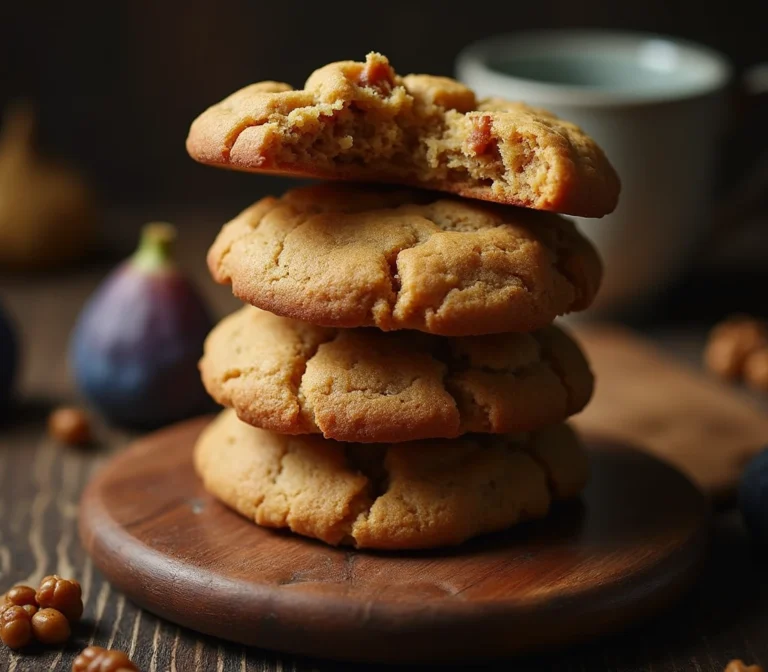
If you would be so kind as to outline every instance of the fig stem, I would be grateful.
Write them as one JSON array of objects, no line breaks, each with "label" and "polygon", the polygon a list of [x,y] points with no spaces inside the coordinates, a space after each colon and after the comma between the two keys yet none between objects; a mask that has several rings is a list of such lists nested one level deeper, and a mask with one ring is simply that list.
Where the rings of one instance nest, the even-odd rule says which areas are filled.
[{"label": "fig stem", "polygon": [[174,256],[174,245],[176,237],[176,228],[171,224],[164,222],[152,222],[145,225],[142,229],[139,245],[131,260],[134,267],[149,273],[166,271],[175,267]]}]

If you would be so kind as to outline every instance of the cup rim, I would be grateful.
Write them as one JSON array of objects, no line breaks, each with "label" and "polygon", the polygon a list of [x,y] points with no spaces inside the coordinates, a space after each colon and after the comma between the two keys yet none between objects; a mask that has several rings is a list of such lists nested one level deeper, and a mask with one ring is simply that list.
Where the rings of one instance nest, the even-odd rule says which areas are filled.
[{"label": "cup rim", "polygon": [[[732,79],[733,67],[725,55],[705,45],[686,39],[660,33],[635,31],[571,29],[554,29],[550,30],[512,32],[494,35],[474,41],[460,50],[455,59],[456,78],[477,88],[503,91],[504,86],[513,81],[522,98],[529,96],[540,105],[603,106],[617,106],[660,103],[692,99],[720,90]],[[580,45],[582,49],[585,43],[594,45],[610,43],[614,48],[627,49],[647,45],[654,42],[673,46],[683,58],[693,59],[707,70],[703,80],[678,90],[656,91],[611,91],[535,80],[507,74],[494,69],[489,63],[492,57],[507,54],[519,55],[534,48],[540,50],[556,42],[560,50]]]}]

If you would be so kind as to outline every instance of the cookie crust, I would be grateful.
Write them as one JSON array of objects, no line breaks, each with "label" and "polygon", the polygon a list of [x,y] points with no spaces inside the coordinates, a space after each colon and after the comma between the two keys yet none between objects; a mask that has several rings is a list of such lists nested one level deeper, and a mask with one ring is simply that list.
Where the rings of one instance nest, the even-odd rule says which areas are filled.
[{"label": "cookie crust", "polygon": [[209,335],[200,364],[203,381],[209,393],[219,403],[234,408],[240,419],[254,426],[285,434],[320,434],[329,439],[366,443],[410,441],[429,438],[453,438],[470,432],[499,434],[528,431],[565,420],[585,407],[593,392],[593,377],[588,364],[576,343],[562,330],[551,326],[530,334],[506,334],[448,339],[415,332],[383,333],[373,329],[328,329],[284,318],[247,306],[224,319]]},{"label": "cookie crust", "polygon": [[602,279],[602,265],[595,249],[570,221],[553,214],[444,197],[433,192],[373,188],[356,185],[323,184],[287,191],[281,198],[267,197],[252,205],[223,228],[206,256],[214,280],[230,285],[239,299],[270,312],[322,326],[351,327],[374,326],[382,330],[413,329],[444,336],[533,331],[551,323],[557,316],[589,307]]},{"label": "cookie crust", "polygon": [[239,421],[233,411],[226,410],[203,432],[195,448],[194,465],[207,490],[227,505],[261,526],[288,529],[330,544],[389,550],[427,548],[460,544],[471,537],[508,528],[526,520],[545,517],[553,500],[577,496],[586,484],[589,472],[587,454],[568,425],[557,425],[526,436],[481,437],[377,446],[366,446],[330,441],[314,436],[291,437],[260,430]]},{"label": "cookie crust", "polygon": [[324,66],[310,76],[303,89],[295,90],[288,84],[271,81],[260,82],[239,90],[203,112],[191,125],[186,144],[189,155],[200,163],[246,171],[371,182],[381,181],[435,189],[481,200],[588,217],[600,217],[615,210],[620,192],[619,177],[601,149],[582,129],[542,109],[499,99],[478,100],[472,91],[454,79],[427,75],[398,76],[383,55],[369,52],[365,62],[343,61]]}]

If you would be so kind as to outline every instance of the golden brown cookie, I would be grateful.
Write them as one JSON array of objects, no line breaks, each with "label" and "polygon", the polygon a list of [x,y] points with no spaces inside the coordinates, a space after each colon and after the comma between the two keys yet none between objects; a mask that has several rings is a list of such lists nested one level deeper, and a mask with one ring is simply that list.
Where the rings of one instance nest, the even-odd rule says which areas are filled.
[{"label": "golden brown cookie", "polygon": [[527,431],[562,421],[584,408],[592,395],[593,379],[588,364],[578,347],[561,329],[551,326],[529,334],[504,334],[447,339],[416,332],[384,333],[374,329],[339,329],[318,327],[285,318],[248,306],[225,318],[208,336],[200,366],[206,389],[221,404],[233,407],[242,421],[276,432],[291,434],[321,433],[328,439],[359,442],[397,442],[431,438],[451,438],[468,432],[503,433]]},{"label": "golden brown cookie", "polygon": [[217,282],[232,284],[234,294],[242,300],[273,313],[324,326],[349,327],[375,326],[382,330],[411,329],[450,336],[538,330],[560,315],[588,307],[601,284],[602,267],[596,250],[571,222],[557,215],[444,197],[435,192],[407,191],[325,183],[289,191],[280,198],[264,197],[224,227],[208,253],[208,266]]},{"label": "golden brown cookie", "polygon": [[474,92],[453,79],[426,75],[397,76],[384,55],[369,53],[364,63],[347,61],[330,64],[314,72],[301,91],[281,82],[260,82],[240,90],[205,111],[192,124],[187,141],[188,154],[202,163],[242,170],[361,181],[381,181],[425,187],[489,201],[589,217],[600,217],[615,210],[620,190],[619,177],[599,146],[576,125],[562,120],[547,111],[500,99],[476,100]]},{"label": "golden brown cookie", "polygon": [[262,526],[282,528],[332,544],[395,550],[455,545],[477,535],[507,528],[528,519],[545,517],[552,499],[577,496],[586,484],[589,470],[586,453],[568,425],[557,425],[529,435],[484,436],[373,446],[337,442],[314,436],[291,437],[257,429],[239,421],[233,410],[224,411],[202,434],[195,449],[195,466],[207,490],[233,509]]}]

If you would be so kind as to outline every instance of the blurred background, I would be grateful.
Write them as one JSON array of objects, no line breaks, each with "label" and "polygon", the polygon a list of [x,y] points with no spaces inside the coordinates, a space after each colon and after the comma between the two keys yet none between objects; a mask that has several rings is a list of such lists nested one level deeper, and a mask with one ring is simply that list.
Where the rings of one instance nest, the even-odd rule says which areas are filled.
[{"label": "blurred background", "polygon": [[[361,60],[370,49],[385,53],[398,71],[453,75],[455,56],[467,44],[485,36],[512,30],[579,27],[643,30],[684,37],[719,50],[731,60],[737,73],[768,58],[764,20],[765,0],[735,0],[705,9],[698,3],[649,0],[642,2],[556,1],[527,3],[390,0],[378,3],[349,1],[288,3],[239,0],[164,2],[134,0],[127,2],[33,3],[5,2],[0,9],[0,109],[23,97],[37,109],[39,146],[46,153],[60,157],[83,173],[108,213],[99,224],[113,237],[144,219],[195,217],[208,222],[206,235],[211,237],[223,222],[264,193],[282,191],[288,182],[276,177],[237,174],[199,166],[186,156],[184,142],[190,121],[204,109],[241,86],[263,79],[277,79],[299,86],[315,67],[337,59]],[[703,252],[695,270],[728,268],[728,279],[707,290],[693,290],[691,275],[682,280],[683,293],[675,308],[693,314],[726,298],[730,309],[765,310],[764,293],[743,277],[761,271],[768,254],[768,198],[759,196],[767,191],[758,186],[751,191],[749,203],[733,215],[733,232]],[[716,196],[725,196],[749,174],[768,147],[767,133],[757,131],[768,117],[765,102],[741,100],[734,89],[734,111],[725,141]]]},{"label": "blurred background", "polygon": [[[269,78],[300,87],[314,68],[336,60],[363,60],[370,50],[384,53],[398,72],[455,76],[457,54],[470,43],[499,33],[573,28],[644,31],[685,38],[720,52],[733,64],[734,74],[714,184],[699,187],[701,199],[714,204],[701,229],[717,220],[719,235],[698,237],[684,272],[667,282],[641,310],[631,303],[613,315],[694,365],[700,365],[707,333],[718,321],[736,312],[768,318],[768,95],[745,97],[738,80],[753,65],[768,62],[767,0],[732,0],[710,3],[676,0],[325,0],[100,0],[96,1],[0,0],[0,455],[0,505],[10,511],[0,529],[15,580],[44,567],[85,571],[85,555],[74,548],[76,503],[82,485],[110,453],[125,446],[128,436],[111,430],[118,410],[145,425],[200,413],[197,363],[208,324],[189,328],[193,292],[131,291],[98,294],[110,282],[117,265],[135,249],[142,225],[159,219],[176,224],[178,265],[200,289],[215,320],[240,306],[228,287],[214,285],[207,272],[204,255],[222,225],[263,195],[278,194],[297,183],[283,178],[238,173],[201,166],[188,157],[184,144],[190,124],[203,110],[244,85]],[[598,375],[599,421],[643,435],[656,449],[693,457],[700,447],[704,465],[744,464],[747,444],[765,440],[765,419],[705,391],[700,397],[662,373],[663,364],[613,356],[597,342],[607,364]],[[745,544],[719,549],[732,565],[714,563],[712,575],[737,577],[741,582],[710,590],[717,600],[726,595],[728,607],[698,609],[707,617],[672,635],[684,668],[700,646],[711,670],[718,652],[736,654],[763,638],[765,619],[746,629],[725,628],[732,618],[753,618],[755,596],[767,588],[750,568]],[[685,173],[670,168],[684,153],[676,143],[653,139],[646,144],[659,158],[649,169],[670,172],[669,183],[646,191],[653,210],[665,214]],[[52,409],[74,403],[83,408],[69,416],[76,443],[79,423],[87,442],[90,416],[97,450],[63,451],[42,433]],[[98,596],[97,643],[106,644],[104,623],[115,623],[109,642],[128,647],[122,633],[139,630],[132,606],[105,607],[106,587],[97,578],[90,593]],[[768,404],[768,322],[764,322],[749,345],[763,357],[759,397]],[[140,636],[175,656],[179,638],[173,644],[146,618]],[[643,222],[620,246],[630,256],[642,247]],[[174,327],[160,330],[144,318],[151,307]],[[672,660],[663,637],[649,654],[655,661]],[[14,390],[21,401],[3,425],[3,406]],[[642,261],[652,277],[663,264],[650,253]],[[63,666],[60,651],[53,664],[33,655],[31,666]],[[201,643],[187,638],[187,659],[199,655]],[[648,221],[659,232],[663,248],[666,222]],[[151,647],[138,644],[147,662]],[[74,327],[85,314],[87,330]],[[630,660],[621,649],[612,659]],[[205,655],[213,661],[214,641]],[[768,482],[758,470],[758,486]],[[57,159],[58,169],[41,158]],[[78,356],[68,357],[73,342]]]}]

